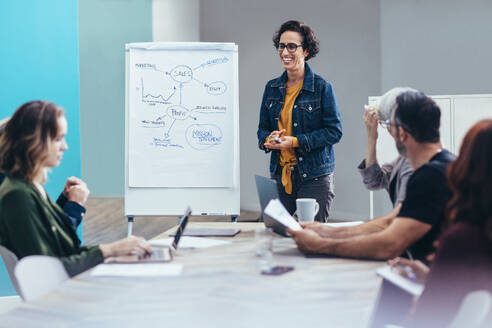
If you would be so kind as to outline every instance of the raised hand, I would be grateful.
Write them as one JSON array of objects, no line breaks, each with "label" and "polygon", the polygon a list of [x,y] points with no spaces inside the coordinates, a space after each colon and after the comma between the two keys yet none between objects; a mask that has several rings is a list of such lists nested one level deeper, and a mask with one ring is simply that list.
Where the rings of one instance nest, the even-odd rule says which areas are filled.
[{"label": "raised hand", "polygon": [[367,106],[363,116],[363,118],[366,128],[367,133],[370,140],[377,140],[378,136],[378,124],[377,113],[375,108],[371,106]]}]

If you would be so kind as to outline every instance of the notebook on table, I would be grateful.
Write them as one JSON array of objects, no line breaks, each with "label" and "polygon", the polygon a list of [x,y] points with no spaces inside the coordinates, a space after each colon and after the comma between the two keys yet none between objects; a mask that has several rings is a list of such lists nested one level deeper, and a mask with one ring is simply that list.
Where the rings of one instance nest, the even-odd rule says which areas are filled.
[{"label": "notebook on table", "polygon": [[396,269],[391,268],[389,265],[385,265],[376,271],[378,275],[405,291],[414,296],[420,296],[422,293],[425,285],[420,282],[410,279],[404,276]]}]

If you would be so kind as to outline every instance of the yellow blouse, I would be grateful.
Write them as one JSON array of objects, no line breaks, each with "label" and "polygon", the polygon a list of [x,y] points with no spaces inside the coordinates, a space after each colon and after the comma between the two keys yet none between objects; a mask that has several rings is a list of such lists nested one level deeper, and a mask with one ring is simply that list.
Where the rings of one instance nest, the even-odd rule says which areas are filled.
[{"label": "yellow blouse", "polygon": [[[295,101],[303,85],[303,80],[299,84],[293,87],[286,88],[286,93],[284,105],[281,111],[279,121],[279,130],[285,129],[286,131],[285,136],[292,136],[292,112]],[[281,150],[280,159],[280,164],[282,167],[282,184],[284,187],[287,194],[292,194],[291,167],[297,165],[294,148],[299,146],[297,137],[293,137],[293,148]]]}]

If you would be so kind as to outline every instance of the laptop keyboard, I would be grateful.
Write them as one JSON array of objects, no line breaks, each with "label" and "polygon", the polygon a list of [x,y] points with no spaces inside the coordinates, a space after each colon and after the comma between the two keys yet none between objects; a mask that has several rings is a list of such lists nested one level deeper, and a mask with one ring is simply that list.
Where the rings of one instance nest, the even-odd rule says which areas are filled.
[{"label": "laptop keyboard", "polygon": [[170,249],[168,248],[153,248],[152,254],[149,254],[142,257],[141,260],[160,261],[169,261],[171,258]]}]

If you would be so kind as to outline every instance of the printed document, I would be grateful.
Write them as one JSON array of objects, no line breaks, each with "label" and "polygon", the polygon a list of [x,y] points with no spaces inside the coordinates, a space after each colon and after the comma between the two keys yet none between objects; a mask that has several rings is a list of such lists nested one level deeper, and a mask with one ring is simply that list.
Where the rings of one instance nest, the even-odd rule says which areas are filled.
[{"label": "printed document", "polygon": [[264,211],[268,215],[272,218],[276,220],[283,225],[288,228],[295,231],[302,230],[302,228],[299,224],[289,213],[282,204],[279,199],[272,199],[268,204]]}]

